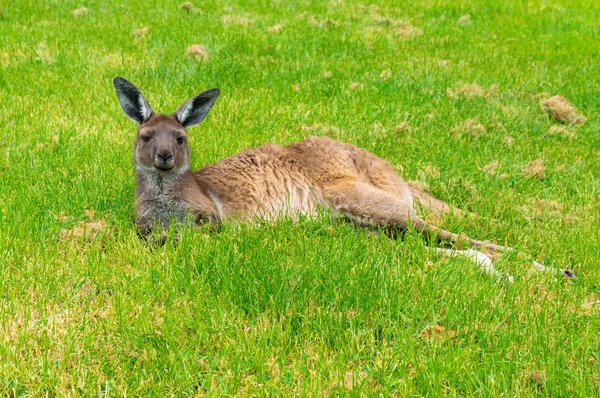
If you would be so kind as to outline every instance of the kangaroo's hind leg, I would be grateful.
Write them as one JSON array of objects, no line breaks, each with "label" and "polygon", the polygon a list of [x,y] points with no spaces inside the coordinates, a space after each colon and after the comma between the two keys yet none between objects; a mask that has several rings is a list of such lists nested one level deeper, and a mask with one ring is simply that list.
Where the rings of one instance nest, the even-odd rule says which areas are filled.
[{"label": "kangaroo's hind leg", "polygon": [[[429,215],[434,219],[441,220],[443,216],[450,213],[465,216],[467,213],[459,209],[450,207],[447,203],[434,197],[423,189],[417,183],[411,182],[407,183],[415,201],[416,207],[421,207]],[[471,250],[469,251],[462,251],[462,255],[472,258],[476,262],[485,262],[484,254]],[[555,273],[557,269],[544,266],[537,261],[533,261],[532,265],[535,270],[539,272],[550,272]],[[457,256],[451,250],[445,249],[436,249],[436,252],[440,253],[446,256],[453,257]],[[560,269],[561,276],[571,278],[575,278],[573,271],[566,269]],[[514,251],[514,249],[507,247],[498,246],[501,250],[508,251]],[[489,249],[489,246],[482,246],[485,247]]]},{"label": "kangaroo's hind leg", "polygon": [[[453,243],[465,241],[472,246],[490,247],[497,250],[502,247],[462,237],[448,231],[432,226],[416,215],[410,202],[403,200],[396,195],[376,187],[374,185],[349,178],[340,180],[325,187],[324,191],[325,197],[331,208],[356,221],[361,224],[373,225],[377,227],[389,227],[401,230],[405,230],[410,226],[425,235],[434,237],[436,239],[445,239]],[[442,250],[441,253],[452,258],[457,253],[473,260],[479,267],[482,272],[494,276],[502,275],[495,269],[490,261],[483,260],[484,254],[472,250],[464,251],[448,251]]]},{"label": "kangaroo's hind leg", "polygon": [[412,195],[414,204],[415,211],[422,210],[424,218],[437,224],[441,222],[445,216],[450,214],[458,216],[462,218],[470,214],[458,208],[451,207],[448,203],[437,198],[430,194],[417,183],[412,181],[407,181],[406,183]]}]

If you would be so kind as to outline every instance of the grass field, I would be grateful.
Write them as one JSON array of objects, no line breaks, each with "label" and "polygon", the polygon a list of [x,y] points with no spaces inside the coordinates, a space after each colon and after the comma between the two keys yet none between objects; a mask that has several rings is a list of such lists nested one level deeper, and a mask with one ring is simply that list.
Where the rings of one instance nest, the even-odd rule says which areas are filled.
[{"label": "grass field", "polygon": [[[0,1],[0,391],[0,396],[71,396],[320,395],[600,396],[600,308],[599,223],[600,161],[599,106],[600,3],[581,0],[369,2],[197,1],[193,9],[179,8],[181,1]],[[467,260],[439,258],[427,249],[429,243],[413,232],[395,241],[333,222],[329,217],[257,227],[225,225],[220,232],[184,231],[178,243],[151,250],[138,239],[132,220],[134,177],[131,152],[136,125],[121,113],[111,81],[118,74],[138,84],[156,111],[171,112],[192,95],[211,87],[220,87],[222,95],[204,124],[189,131],[195,168],[265,142],[287,144],[312,135],[326,135],[361,146],[386,159],[408,179],[420,181],[431,193],[476,216],[443,220],[444,228],[514,247],[549,266],[571,268],[579,277],[573,282],[531,272],[527,258],[503,256],[496,267],[515,276],[515,284],[505,285],[484,276]],[[578,126],[560,125],[544,114],[539,101],[554,94],[566,97],[588,121]],[[202,45],[209,59],[185,56],[192,44]]]}]

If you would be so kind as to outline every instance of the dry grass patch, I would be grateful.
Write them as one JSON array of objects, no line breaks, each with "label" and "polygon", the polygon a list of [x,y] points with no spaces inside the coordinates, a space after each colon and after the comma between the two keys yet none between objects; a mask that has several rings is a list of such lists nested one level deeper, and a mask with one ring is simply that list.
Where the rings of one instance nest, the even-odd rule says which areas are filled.
[{"label": "dry grass patch", "polygon": [[436,166],[430,165],[424,165],[418,173],[418,178],[422,180],[425,180],[429,178],[438,179],[442,176],[439,170]]},{"label": "dry grass patch", "polygon": [[336,20],[328,18],[321,20],[322,21],[317,20],[316,16],[305,12],[300,14],[299,13],[299,18],[303,20],[307,20],[309,24],[323,28],[334,28],[338,27],[342,25],[342,23]]},{"label": "dry grass patch", "polygon": [[495,176],[497,172],[500,168],[500,162],[496,160],[492,162],[487,164],[480,168],[487,176]]},{"label": "dry grass patch", "polygon": [[185,10],[191,13],[202,13],[202,11],[194,6],[194,4],[190,2],[185,2],[178,6],[180,7],[177,8]]},{"label": "dry grass patch", "polygon": [[565,127],[561,126],[553,125],[548,131],[548,135],[559,135],[565,138],[567,138],[572,139],[576,137],[576,133],[573,131]]},{"label": "dry grass patch", "polygon": [[484,125],[481,124],[477,121],[473,119],[467,119],[462,123],[456,126],[453,131],[456,137],[460,137],[466,135],[473,138],[485,133],[486,129]]},{"label": "dry grass patch", "polygon": [[409,39],[422,35],[423,33],[422,29],[415,27],[411,25],[401,23],[399,27],[394,30],[394,35],[397,37],[404,39]]},{"label": "dry grass patch", "polygon": [[525,205],[519,207],[520,212],[528,219],[540,218],[547,219],[553,218],[554,219],[562,219],[566,217],[572,218],[564,213],[564,205],[558,201],[542,199],[529,199]]},{"label": "dry grass patch", "polygon": [[56,53],[57,51],[53,48],[49,48],[47,44],[42,42],[37,45],[35,50],[36,58],[34,58],[43,64],[50,65],[56,63]]},{"label": "dry grass patch", "polygon": [[149,28],[148,27],[144,27],[134,31],[133,36],[134,34],[134,44],[137,44],[141,39],[145,38],[149,30]]},{"label": "dry grass patch", "polygon": [[300,128],[303,133],[323,135],[331,137],[338,137],[345,134],[344,131],[335,126],[327,125],[319,123],[316,123],[312,125],[301,125]]},{"label": "dry grass patch", "polygon": [[486,98],[492,95],[497,88],[493,85],[486,89],[476,84],[463,84],[455,88],[447,88],[447,93],[450,98],[455,99],[462,97],[469,99],[478,98]]},{"label": "dry grass patch", "polygon": [[363,380],[367,377],[367,373],[363,371],[358,372],[352,371],[347,371],[344,376],[344,387],[346,391],[351,391],[355,387],[360,386]]},{"label": "dry grass patch", "polygon": [[282,25],[278,24],[267,28],[268,32],[274,33],[279,32],[283,29]]},{"label": "dry grass patch", "polygon": [[80,7],[82,8],[75,9],[72,14],[74,18],[77,18],[87,13],[88,11],[89,10],[85,7]]},{"label": "dry grass patch", "polygon": [[138,29],[134,31],[134,36],[139,37],[145,37],[147,34],[149,30],[149,28],[148,27],[145,27]]},{"label": "dry grass patch", "polygon": [[378,14],[376,14],[372,16],[372,18],[373,22],[378,25],[385,26],[390,26],[392,25],[396,22],[390,18],[382,16]]},{"label": "dry grass patch", "polygon": [[0,51],[0,66],[4,67],[8,67],[10,64],[10,56],[8,53]]},{"label": "dry grass patch", "polygon": [[411,126],[406,122],[402,122],[394,127],[394,132],[397,134],[401,134],[410,133],[412,130]]},{"label": "dry grass patch", "polygon": [[514,145],[515,141],[516,141],[514,137],[510,136],[505,136],[502,140],[506,145],[510,147],[510,146]]},{"label": "dry grass patch", "polygon": [[470,14],[469,14],[461,16],[457,21],[457,24],[462,27],[468,26],[472,24],[472,18]]},{"label": "dry grass patch", "polygon": [[452,330],[448,330],[444,327],[436,324],[422,330],[420,334],[422,339],[428,342],[437,342],[444,343],[452,340],[456,337],[456,332]]},{"label": "dry grass patch", "polygon": [[[85,213],[88,220],[86,221],[81,221],[70,228],[61,230],[59,234],[62,241],[74,241],[81,240],[92,241],[100,234],[106,230],[107,226],[106,222],[103,220],[97,220],[93,211],[86,211]],[[65,216],[61,216],[61,220],[66,221]]]},{"label": "dry grass patch", "polygon": [[546,381],[546,376],[544,371],[539,370],[536,370],[529,372],[526,374],[526,378],[530,384],[537,388],[543,388],[544,385]]},{"label": "dry grass patch", "polygon": [[352,81],[349,85],[349,87],[351,90],[360,89],[364,89],[364,87],[365,87],[363,83],[353,82]]},{"label": "dry grass patch", "polygon": [[541,159],[536,159],[523,167],[523,174],[530,178],[536,178],[542,181],[545,177],[545,168]]},{"label": "dry grass patch", "polygon": [[391,70],[387,69],[386,69],[382,71],[379,76],[381,79],[386,80],[390,79],[392,77],[392,73]]},{"label": "dry grass patch", "polygon": [[540,102],[542,109],[553,119],[562,123],[573,125],[583,124],[588,119],[577,112],[577,109],[567,101],[564,97],[556,95],[549,98],[543,99]]},{"label": "dry grass patch", "polygon": [[395,20],[391,18],[383,16],[377,13],[377,9],[370,8],[372,22],[375,27],[371,27],[366,30],[370,32],[382,32],[389,28],[393,29],[394,36],[405,39],[409,39],[423,34],[422,29],[416,27],[407,22],[403,21]]},{"label": "dry grass patch", "polygon": [[189,46],[185,54],[185,56],[191,58],[195,61],[198,62],[202,62],[206,63],[209,62],[209,57],[208,53],[204,47],[200,45],[196,44]]},{"label": "dry grass patch", "polygon": [[[581,305],[581,312],[586,315],[591,316],[595,313],[600,312],[600,301],[598,297],[592,292],[588,297],[586,297]],[[592,366],[595,362],[590,362]]]},{"label": "dry grass patch", "polygon": [[245,27],[248,27],[250,23],[254,22],[245,17],[238,16],[234,15],[223,15],[222,20],[223,24],[228,25],[237,25]]},{"label": "dry grass patch", "polygon": [[333,27],[333,28],[341,26],[341,23],[338,21],[333,19],[327,18],[321,22],[321,26],[324,27]]}]

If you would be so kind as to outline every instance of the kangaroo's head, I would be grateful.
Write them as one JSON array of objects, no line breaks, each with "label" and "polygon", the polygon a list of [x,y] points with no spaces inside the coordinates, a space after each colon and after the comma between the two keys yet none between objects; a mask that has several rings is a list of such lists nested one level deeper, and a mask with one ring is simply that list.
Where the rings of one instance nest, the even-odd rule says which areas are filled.
[{"label": "kangaroo's head", "polygon": [[138,171],[160,173],[180,173],[190,169],[190,153],[186,128],[196,125],[202,122],[212,108],[220,93],[219,89],[211,89],[197,95],[185,103],[173,115],[155,114],[140,90],[130,82],[120,77],[116,77],[113,81],[120,105],[125,114],[139,125],[134,146],[134,156],[135,166]]}]

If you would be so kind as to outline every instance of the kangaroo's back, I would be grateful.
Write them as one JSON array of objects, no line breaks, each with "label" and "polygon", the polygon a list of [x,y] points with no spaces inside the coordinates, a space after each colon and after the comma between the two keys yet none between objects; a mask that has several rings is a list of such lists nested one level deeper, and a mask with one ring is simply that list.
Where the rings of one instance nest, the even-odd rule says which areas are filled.
[{"label": "kangaroo's back", "polygon": [[329,207],[327,196],[328,189],[333,186],[354,180],[372,183],[401,196],[411,205],[412,198],[406,184],[391,168],[388,163],[364,150],[349,144],[338,142],[326,137],[311,137],[304,141],[286,146],[268,144],[244,151],[194,172],[194,177],[203,190],[216,204],[221,218],[226,218],[233,215],[274,219],[281,215],[293,216],[299,214],[314,215],[320,207]]}]

